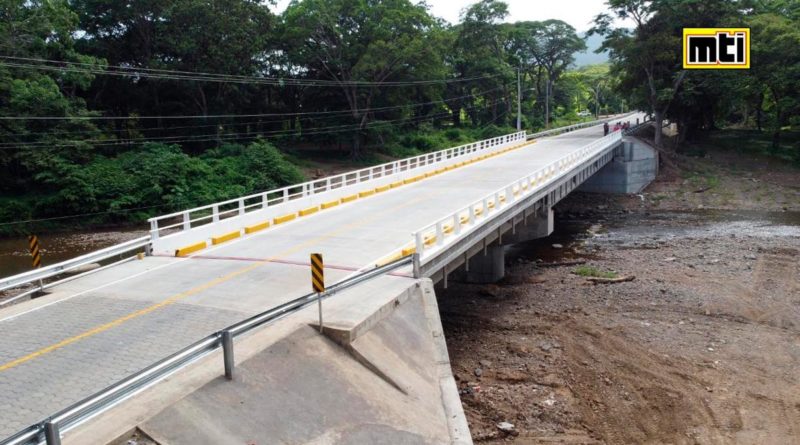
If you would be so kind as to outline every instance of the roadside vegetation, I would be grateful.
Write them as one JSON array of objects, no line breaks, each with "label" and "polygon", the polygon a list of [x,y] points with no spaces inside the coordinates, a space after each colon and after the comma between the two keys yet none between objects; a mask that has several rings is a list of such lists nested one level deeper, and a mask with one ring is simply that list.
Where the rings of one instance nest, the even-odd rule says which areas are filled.
[{"label": "roadside vegetation", "polygon": [[277,15],[266,3],[253,0],[171,0],[156,2],[112,2],[96,0],[11,1],[0,4],[0,215],[0,235],[69,227],[142,222],[146,217],[287,184],[315,175],[327,162],[354,167],[435,150],[516,131],[517,68],[522,82],[523,128],[530,131],[587,120],[594,113],[620,112],[624,104],[615,90],[608,64],[575,70],[571,62],[586,45],[572,26],[557,20],[505,23],[509,8],[503,1],[481,0],[464,9],[460,22],[452,25],[432,16],[426,5],[404,0],[357,2],[346,0],[300,0]]},{"label": "roadside vegetation", "polygon": [[[278,186],[326,173],[325,162],[347,168],[425,152],[515,131],[518,76],[521,84],[522,128],[531,131],[588,120],[597,115],[640,109],[651,113],[658,124],[651,136],[655,145],[677,153],[702,153],[706,145],[722,145],[734,150],[758,150],[788,162],[800,162],[798,81],[800,74],[800,9],[794,1],[697,0],[667,1],[608,0],[606,13],[597,17],[590,33],[602,36],[610,63],[575,68],[574,55],[587,47],[577,30],[559,19],[508,23],[508,5],[501,0],[481,0],[465,7],[458,23],[450,24],[431,15],[427,5],[406,0],[297,0],[279,14],[257,0],[171,0],[155,2],[88,0],[11,0],[0,4],[0,204],[0,235],[46,230],[56,227],[135,223],[153,215]],[[699,25],[711,27],[749,26],[752,30],[752,68],[748,70],[682,70],[680,29]],[[662,126],[676,125],[673,145],[665,143]],[[633,26],[619,27],[615,18],[632,19]]]}]

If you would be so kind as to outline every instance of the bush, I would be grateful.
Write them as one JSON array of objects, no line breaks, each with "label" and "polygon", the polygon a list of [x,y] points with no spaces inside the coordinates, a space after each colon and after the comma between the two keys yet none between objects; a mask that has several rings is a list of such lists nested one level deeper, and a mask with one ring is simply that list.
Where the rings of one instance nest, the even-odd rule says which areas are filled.
[{"label": "bush", "polygon": [[[264,141],[257,141],[247,145],[227,144],[196,157],[183,153],[179,146],[154,143],[143,144],[139,149],[113,157],[97,156],[87,165],[69,164],[59,165],[59,179],[50,179],[48,183],[55,190],[30,198],[35,204],[33,211],[19,200],[0,200],[0,221],[16,221],[38,217],[50,217],[100,212],[104,213],[90,219],[82,218],[80,223],[99,223],[140,221],[154,214],[193,207],[303,181],[303,177],[297,168],[286,160],[278,150]],[[137,210],[130,209],[148,207]]]}]

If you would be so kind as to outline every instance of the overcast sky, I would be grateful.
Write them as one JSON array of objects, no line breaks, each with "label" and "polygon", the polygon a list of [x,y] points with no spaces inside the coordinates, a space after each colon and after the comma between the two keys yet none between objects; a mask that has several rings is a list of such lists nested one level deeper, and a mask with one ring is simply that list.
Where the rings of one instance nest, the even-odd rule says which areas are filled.
[{"label": "overcast sky", "polygon": [[[509,15],[506,20],[510,22],[554,19],[560,19],[570,24],[578,31],[588,30],[594,17],[605,10],[605,0],[505,0],[509,7]],[[452,23],[458,23],[461,10],[476,1],[442,0],[427,0],[433,15],[443,18]],[[282,12],[290,0],[278,0],[275,12]]]}]

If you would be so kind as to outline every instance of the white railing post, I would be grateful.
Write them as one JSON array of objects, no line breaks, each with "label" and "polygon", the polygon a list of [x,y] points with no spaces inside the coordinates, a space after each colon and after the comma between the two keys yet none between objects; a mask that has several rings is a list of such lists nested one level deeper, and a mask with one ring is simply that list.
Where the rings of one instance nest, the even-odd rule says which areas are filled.
[{"label": "white railing post", "polygon": [[245,211],[245,204],[244,199],[240,199],[238,202],[238,211],[239,215],[244,215]]},{"label": "white railing post", "polygon": [[217,205],[213,205],[212,208],[212,222],[214,222],[215,223],[219,221],[219,206]]},{"label": "white railing post", "polygon": [[191,228],[190,213],[188,212],[184,212],[183,215],[183,230],[190,230]]},{"label": "white railing post", "polygon": [[424,248],[424,244],[422,234],[421,232],[416,232],[415,234],[414,232],[415,246],[415,252],[419,255],[421,255]]},{"label": "white railing post", "polygon": [[461,220],[460,213],[456,213],[453,217],[453,226],[454,234],[458,236],[461,232]]},{"label": "white railing post", "polygon": [[444,235],[443,230],[443,225],[441,221],[436,222],[436,244],[440,246],[443,242]]},{"label": "white railing post", "polygon": [[283,191],[283,195],[282,202],[288,202],[289,198],[289,189],[287,188],[286,187]]}]

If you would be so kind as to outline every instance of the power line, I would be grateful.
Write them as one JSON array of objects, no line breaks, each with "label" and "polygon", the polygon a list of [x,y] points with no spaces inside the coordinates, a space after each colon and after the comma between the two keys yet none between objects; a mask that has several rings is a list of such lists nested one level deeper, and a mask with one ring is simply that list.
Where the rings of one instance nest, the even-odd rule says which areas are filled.
[{"label": "power line", "polygon": [[169,206],[174,204],[163,204],[123,209],[87,213],[70,215],[36,219],[5,222],[0,222],[0,226],[4,226],[15,225],[58,220],[70,219],[79,217],[92,216],[117,213],[125,213],[133,211],[165,207]]},{"label": "power line", "polygon": [[[309,112],[279,113],[247,114],[207,115],[175,115],[153,116],[0,116],[0,120],[129,120],[162,119],[166,120],[175,119],[198,119],[221,118],[242,118],[265,117],[294,116],[319,115],[328,114],[343,114],[352,113],[352,110],[337,110],[335,111]],[[503,89],[498,87],[493,89],[471,95],[464,96],[457,98],[441,100],[429,103],[444,103],[461,98],[470,97],[474,97],[481,94],[497,91]],[[357,110],[370,112],[404,107],[408,105],[399,106],[372,108]]]},{"label": "power line", "polygon": [[[206,116],[197,116],[195,117],[217,118],[221,117],[232,118],[237,116],[248,117],[253,117],[257,116],[270,117],[286,116],[288,118],[311,119],[330,119],[335,118],[339,115],[350,114],[352,110],[340,110],[336,111],[304,112],[250,115]],[[415,108],[428,105],[441,104],[468,98],[475,98],[493,92],[501,90],[503,88],[495,88],[477,93],[434,101],[393,106],[367,108],[358,111],[369,113],[407,108]],[[214,124],[144,128],[138,130],[145,131],[203,128],[218,127],[221,123]],[[64,134],[70,135],[95,133],[97,131],[70,131],[66,130],[55,132],[35,132],[27,133],[23,136],[55,135]],[[257,120],[232,124],[223,124],[228,127],[248,125],[256,123],[262,124],[287,121],[287,118],[268,121]],[[101,117],[86,117],[94,119],[151,119],[166,118],[170,116],[114,117]],[[74,118],[68,117],[51,117],[55,119],[64,120]],[[29,119],[24,117],[18,117],[18,120]],[[312,117],[317,115],[330,117]],[[121,132],[126,129],[114,129]],[[1,115],[0,120],[5,119]]]},{"label": "power line", "polygon": [[[60,145],[88,143],[99,146],[116,146],[150,142],[162,142],[169,143],[194,142],[233,141],[243,139],[255,139],[266,136],[275,136],[296,134],[309,135],[336,133],[357,130],[361,129],[359,124],[345,124],[333,126],[313,128],[307,131],[299,130],[280,130],[263,132],[257,131],[221,134],[205,134],[194,137],[174,136],[128,139],[104,140],[90,139],[61,141]],[[370,122],[365,128],[386,125],[392,126],[451,116],[449,112],[431,115]],[[26,142],[21,143],[0,143],[0,150],[6,150],[18,148],[34,148],[52,146],[52,142]],[[505,102],[503,99],[470,107],[464,107],[465,110],[482,109]]]},{"label": "power line", "polygon": [[[500,76],[500,74],[467,78],[440,79],[413,81],[352,81],[296,78],[288,77],[262,77],[159,69],[61,61],[45,59],[17,57],[13,56],[0,56],[0,59],[22,62],[0,62],[0,66],[55,71],[141,78],[150,78],[166,80],[182,80],[225,83],[254,84],[261,84],[279,86],[289,85],[300,86],[320,86],[391,87],[430,85],[464,82],[487,79]],[[29,63],[36,62],[41,64]]]},{"label": "power line", "polygon": [[[88,216],[95,216],[107,214],[124,213],[133,211],[167,207],[175,204],[170,203],[161,204],[155,205],[105,211],[61,216],[45,218],[33,219],[16,221],[0,222],[0,226],[5,226],[16,225],[59,220],[70,219]],[[508,109],[498,115],[488,123],[480,128],[484,129],[497,122],[501,118],[508,114]]]}]

